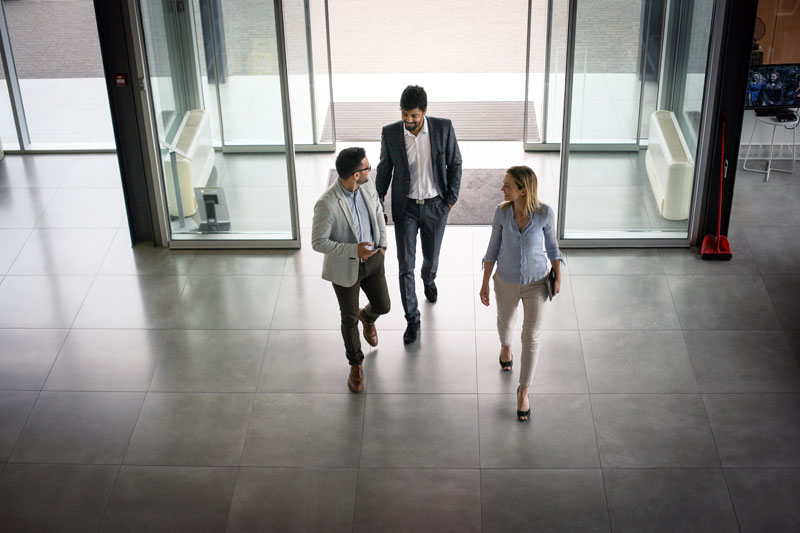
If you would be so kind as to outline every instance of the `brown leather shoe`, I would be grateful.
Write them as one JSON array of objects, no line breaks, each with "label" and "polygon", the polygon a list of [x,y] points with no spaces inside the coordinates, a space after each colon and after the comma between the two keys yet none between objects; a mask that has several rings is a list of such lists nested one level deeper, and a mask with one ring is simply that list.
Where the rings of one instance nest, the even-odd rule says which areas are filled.
[{"label": "brown leather shoe", "polygon": [[358,393],[362,391],[364,386],[363,373],[362,365],[354,366],[351,365],[349,377],[347,383],[348,387],[351,392]]},{"label": "brown leather shoe", "polygon": [[363,326],[363,335],[366,341],[369,345],[373,347],[377,346],[378,342],[378,336],[374,321],[373,323],[368,323],[364,315],[364,308],[360,308],[358,312],[358,316]]}]

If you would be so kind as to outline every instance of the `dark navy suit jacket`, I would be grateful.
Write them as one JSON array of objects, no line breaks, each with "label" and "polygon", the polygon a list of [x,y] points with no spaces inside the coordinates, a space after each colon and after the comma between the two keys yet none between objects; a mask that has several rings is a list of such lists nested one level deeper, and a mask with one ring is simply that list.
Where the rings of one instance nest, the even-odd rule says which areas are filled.
[{"label": "dark navy suit jacket", "polygon": [[[392,190],[391,201],[393,219],[397,221],[404,216],[410,187],[410,173],[406,151],[404,135],[404,125],[402,120],[388,125],[382,128],[380,161],[377,168],[376,186],[379,198],[383,202],[390,185]],[[431,158],[434,178],[444,202],[455,206],[459,193],[462,170],[461,156],[451,120],[426,116],[431,144]]]}]

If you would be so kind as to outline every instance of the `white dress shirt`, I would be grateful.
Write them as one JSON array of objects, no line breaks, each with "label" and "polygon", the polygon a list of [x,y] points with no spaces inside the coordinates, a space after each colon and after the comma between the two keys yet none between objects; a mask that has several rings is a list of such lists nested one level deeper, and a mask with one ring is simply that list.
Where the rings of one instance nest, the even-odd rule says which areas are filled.
[{"label": "white dress shirt", "polygon": [[423,125],[420,133],[416,136],[404,127],[404,138],[410,174],[409,198],[419,200],[430,199],[440,194],[434,179],[431,156],[431,144],[427,119],[423,116]]}]

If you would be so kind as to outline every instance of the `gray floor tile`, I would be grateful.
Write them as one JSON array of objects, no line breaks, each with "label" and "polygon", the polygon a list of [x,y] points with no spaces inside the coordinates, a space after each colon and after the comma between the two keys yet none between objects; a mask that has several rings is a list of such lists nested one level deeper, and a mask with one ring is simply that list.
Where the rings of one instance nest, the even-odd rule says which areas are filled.
[{"label": "gray floor tile", "polygon": [[[536,393],[587,393],[588,389],[580,338],[578,331],[542,331],[540,354],[535,369],[532,391]],[[496,332],[476,331],[476,340],[478,363],[478,388],[480,393],[513,393],[519,383],[520,359],[521,350],[520,331],[515,332],[512,347],[512,352],[515,362],[510,373],[501,370],[498,360],[501,345]]]},{"label": "gray floor tile", "polygon": [[276,276],[190,276],[173,315],[172,327],[192,329],[267,329],[271,324],[281,278]]},{"label": "gray floor tile", "polygon": [[538,531],[609,531],[609,521],[601,471],[597,469],[563,470],[488,470],[481,471],[482,531],[504,533]]},{"label": "gray floor tile", "polygon": [[39,394],[33,391],[2,391],[0,394],[0,461],[7,461],[34,404]]},{"label": "gray floor tile", "polygon": [[720,464],[706,413],[700,396],[677,394],[612,394],[608,395],[592,395],[592,407],[601,459],[603,468],[718,468]]},{"label": "gray floor tile", "polygon": [[471,332],[421,330],[419,341],[409,345],[403,345],[403,330],[388,330],[380,334],[379,345],[369,354],[368,379],[368,393],[475,393],[477,389],[475,354],[475,336]]},{"label": "gray floor tile", "polygon": [[[287,257],[283,273],[284,276],[311,276],[320,278],[322,270],[324,255],[312,249],[311,244],[311,227],[302,227],[300,233],[302,246],[299,250],[287,250]],[[390,253],[395,261],[396,263],[396,254]]]},{"label": "gray floor tile", "polygon": [[481,468],[595,468],[600,466],[589,396],[585,394],[558,395],[554,394],[531,394],[529,398],[531,406],[531,419],[521,424],[516,417],[516,398],[515,394],[493,395],[481,394],[479,398]]},{"label": "gray floor tile", "polygon": [[578,322],[582,330],[591,329],[676,329],[680,327],[665,276],[638,276],[576,276],[572,278]]},{"label": "gray floor tile", "polygon": [[381,467],[416,468],[477,468],[479,464],[478,425],[478,409],[476,395],[450,395],[416,394],[380,395],[370,394],[367,398],[360,467],[364,468]]},{"label": "gray floor tile", "polygon": [[569,155],[570,186],[577,187],[595,186],[600,187],[632,187],[638,185],[638,176],[630,153],[604,153],[592,152],[590,153],[573,153]]},{"label": "gray floor tile", "polygon": [[226,531],[231,532],[273,531],[306,533],[317,532],[352,532],[358,471],[354,469],[240,468],[237,480]]},{"label": "gray floor tile", "polygon": [[347,394],[257,394],[245,442],[242,464],[248,466],[301,467],[357,467],[359,462],[362,428],[366,395]]},{"label": "gray floor tile", "polygon": [[10,155],[3,158],[0,162],[0,188],[54,188],[60,186],[68,172],[82,156],[78,157],[74,154],[57,155]]},{"label": "gray floor tile", "polygon": [[67,229],[40,229],[33,231],[8,272],[11,275],[96,275],[116,234],[116,229],[79,230]]},{"label": "gray floor tile", "polygon": [[144,403],[125,458],[125,464],[148,465],[235,466],[239,464],[251,411],[252,394],[229,394],[149,393]]},{"label": "gray floor tile", "polygon": [[144,394],[107,392],[42,392],[39,397],[18,440],[11,457],[12,462],[95,464],[121,464],[144,398]]},{"label": "gray floor tile", "polygon": [[188,278],[173,276],[97,276],[79,312],[74,324],[75,328],[107,328],[152,329],[168,327],[181,297],[181,291]]},{"label": "gray floor tile", "polygon": [[362,468],[359,473],[356,507],[353,531],[362,532],[385,531],[397,531],[476,532],[481,530],[481,497],[480,474],[479,470],[424,470],[402,469],[372,469]]},{"label": "gray floor tile", "polygon": [[101,531],[162,531],[166,532],[185,531],[224,531],[236,480],[237,468],[145,467],[123,466],[113,490]]},{"label": "gray floor tile", "polygon": [[744,231],[749,245],[752,250],[760,272],[765,275],[800,275],[800,241],[797,227],[768,227],[764,228],[745,228]]},{"label": "gray floor tile", "polygon": [[641,330],[623,331],[584,331],[580,333],[590,392],[595,393],[694,393],[698,390],[692,367],[681,332],[676,330],[659,331],[655,330],[645,331]]},{"label": "gray floor tile", "polygon": [[753,467],[800,467],[800,394],[709,394],[703,396],[719,454],[724,468]]},{"label": "gray floor tile", "polygon": [[658,250],[666,275],[737,275],[758,274],[758,267],[743,230],[739,228],[731,228],[727,234],[732,254],[731,260],[725,261],[703,260],[700,255],[700,248],[667,248]]},{"label": "gray floor tile", "polygon": [[77,157],[75,163],[70,169],[60,187],[95,188],[103,187],[112,188],[122,188],[119,163],[117,154],[87,154]]},{"label": "gray floor tile", "polygon": [[[271,325],[272,329],[298,330],[307,329],[323,329],[340,331],[341,321],[337,299],[331,283],[322,279],[318,276],[282,276],[280,284],[280,290],[275,307],[275,315]],[[377,323],[377,328],[386,328],[385,317],[381,317]],[[362,291],[361,296],[361,305],[365,305],[368,301]]]},{"label": "gray floor tile", "polygon": [[684,331],[683,333],[701,392],[716,393],[787,392],[800,392],[800,367],[793,355],[791,345],[782,331]]},{"label": "gray floor tile", "polygon": [[800,469],[749,469],[733,469],[725,470],[725,475],[736,512],[740,528],[742,532],[765,531],[800,531],[800,508],[797,504],[797,496],[800,492]]},{"label": "gray floor tile", "polygon": [[207,275],[275,275],[280,276],[283,272],[288,252],[284,250],[208,250],[197,252],[190,272],[192,276]]},{"label": "gray floor tile", "polygon": [[4,275],[9,269],[21,250],[32,231],[28,229],[0,229],[0,275]]},{"label": "gray floor tile", "polygon": [[785,329],[797,329],[800,325],[800,276],[763,276],[763,281],[780,319]]},{"label": "gray floor tile", "polygon": [[7,466],[0,481],[0,523],[5,531],[98,531],[119,467],[95,465],[35,465],[13,464]]},{"label": "gray floor tile", "polygon": [[[574,296],[574,280],[568,275],[562,275],[561,292],[544,306],[543,330],[578,330],[578,325]],[[478,296],[482,282],[482,276],[475,278],[472,293],[474,301],[476,320],[476,329],[496,331],[496,302],[494,293],[493,282],[490,282],[491,299],[490,306],[486,307],[478,301]],[[515,328],[521,329],[523,318],[522,304],[519,304]]]},{"label": "gray floor tile", "polygon": [[102,275],[157,275],[164,276],[184,275],[189,273],[196,254],[195,250],[175,250],[164,248],[158,248],[149,243],[142,243],[132,247],[129,232],[122,227],[118,232],[104,260],[99,272]]},{"label": "gray floor tile", "polygon": [[733,200],[731,216],[731,224],[742,227],[795,227],[800,226],[800,212],[796,209],[800,199],[800,187],[773,184],[768,186],[757,186],[737,185]]},{"label": "gray floor tile", "polygon": [[658,250],[652,249],[572,249],[567,251],[567,261],[571,276],[584,275],[663,275],[664,272]]},{"label": "gray floor tile", "polygon": [[255,392],[262,363],[268,331],[237,330],[178,330],[169,332],[161,349],[157,367],[150,386],[150,391],[187,392]]},{"label": "gray floor tile", "polygon": [[[443,237],[437,274],[444,277],[455,276],[471,276],[476,273],[472,247],[473,245],[472,230],[471,226],[447,226]],[[392,262],[391,274],[397,274],[398,270],[397,266],[398,262],[394,245],[394,228],[387,232],[391,246],[387,256],[387,264]],[[418,277],[422,261],[421,242],[418,237],[418,250],[416,256],[416,273]]]},{"label": "gray floor tile", "polygon": [[15,330],[11,329],[0,329],[0,390],[40,390],[44,383],[67,334],[67,330],[49,329],[44,330],[26,329]]},{"label": "gray floor tile", "polygon": [[45,390],[106,391],[147,391],[156,365],[158,348],[164,337],[164,333],[160,331],[134,330],[72,330],[66,340],[44,386]]},{"label": "gray floor tile", "polygon": [[779,329],[781,324],[760,276],[667,276],[670,288],[683,329]]},{"label": "gray floor tile", "polygon": [[[639,187],[632,186],[616,187],[608,187],[600,186],[586,187],[570,186],[568,193],[569,210],[565,222],[565,229],[566,233],[573,232],[607,230],[633,230],[650,229],[651,225],[641,192]],[[574,170],[570,167],[570,176],[576,176]]]},{"label": "gray floor tile", "polygon": [[616,531],[738,531],[736,518],[721,469],[610,469],[603,472],[612,528]]},{"label": "gray floor tile", "polygon": [[[417,269],[417,276],[415,284],[421,317],[421,328],[435,330],[475,330],[475,306],[477,302],[477,290],[473,290],[473,276],[452,276],[440,274],[435,280],[438,290],[438,301],[434,304],[429,303],[425,298],[423,285]],[[399,289],[399,282],[397,276],[387,276],[387,281],[392,307],[392,311],[380,320],[384,328],[399,329],[405,330],[406,324]]]},{"label": "gray floor tile", "polygon": [[67,328],[71,326],[92,283],[92,277],[77,276],[63,277],[49,276],[45,278],[38,276],[7,276],[0,284],[0,328]]},{"label": "gray floor tile", "polygon": [[[349,364],[346,358],[342,337],[339,330],[305,330],[301,332],[293,330],[274,330],[270,331],[257,392],[288,393],[348,393],[346,383],[349,373]],[[367,376],[372,357],[365,350],[364,372]],[[362,348],[370,347],[362,341]]]},{"label": "gray floor tile", "polygon": [[52,188],[44,189],[10,189],[0,188],[0,228],[34,228],[55,196],[57,189]]},{"label": "gray floor tile", "polygon": [[37,224],[38,228],[118,228],[125,215],[125,208],[122,189],[100,188],[63,188],[58,190]]},{"label": "gray floor tile", "polygon": [[784,331],[793,347],[796,360],[798,361],[798,364],[800,364],[800,329],[793,329],[791,330],[786,330]]}]

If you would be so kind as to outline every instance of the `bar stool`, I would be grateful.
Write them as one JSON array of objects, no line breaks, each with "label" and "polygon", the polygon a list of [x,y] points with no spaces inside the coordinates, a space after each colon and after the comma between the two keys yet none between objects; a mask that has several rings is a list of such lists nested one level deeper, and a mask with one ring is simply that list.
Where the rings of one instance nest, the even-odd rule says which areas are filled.
[{"label": "bar stool", "polygon": [[[763,116],[755,115],[756,120],[754,122],[745,158],[743,165],[743,169],[754,172],[765,173],[765,181],[769,181],[770,172],[775,171],[789,173],[794,173],[795,169],[795,152],[797,128],[800,120],[796,111],[794,112],[795,117],[793,121],[779,122],[775,116]],[[756,127],[759,122],[765,123],[772,126],[772,137],[768,162],[766,170],[755,169],[747,166],[750,151]],[[772,168],[772,164],[776,129],[778,126],[783,126],[785,137],[788,144],[789,140],[788,132],[791,128],[793,134],[791,144],[791,169]]]}]

